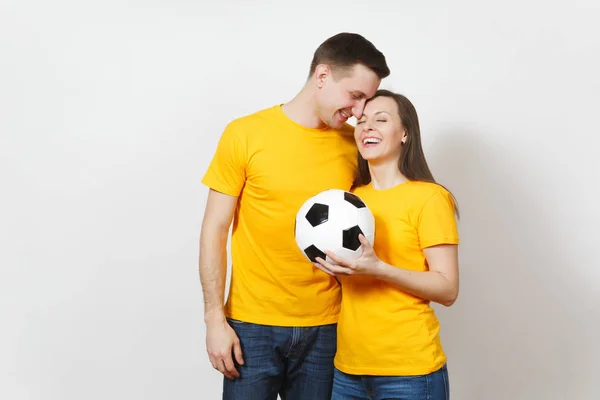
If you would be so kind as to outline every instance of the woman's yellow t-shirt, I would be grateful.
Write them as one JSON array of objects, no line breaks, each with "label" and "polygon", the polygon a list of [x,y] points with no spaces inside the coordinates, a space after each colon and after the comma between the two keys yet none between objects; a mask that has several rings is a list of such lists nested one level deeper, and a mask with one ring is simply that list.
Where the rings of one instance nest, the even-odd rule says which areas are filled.
[{"label": "woman's yellow t-shirt", "polygon": [[[405,376],[426,374],[435,371],[444,365],[446,357],[440,342],[438,320],[428,301],[405,293],[396,286],[375,278],[363,276],[347,276],[340,279],[342,286],[342,303],[338,331],[338,347],[334,365],[340,370],[348,374]],[[449,192],[439,185],[425,182],[408,181],[389,189],[376,191],[371,185],[359,187],[353,191],[369,206],[375,218],[375,231],[374,250],[381,260],[393,266],[416,271],[428,271],[423,249],[437,244],[458,244],[459,240],[453,201]]]}]

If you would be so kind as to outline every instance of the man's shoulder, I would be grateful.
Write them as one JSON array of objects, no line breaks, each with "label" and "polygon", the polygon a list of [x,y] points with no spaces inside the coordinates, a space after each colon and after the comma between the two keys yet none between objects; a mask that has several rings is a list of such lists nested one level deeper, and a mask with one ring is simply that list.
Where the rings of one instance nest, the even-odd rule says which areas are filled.
[{"label": "man's shoulder", "polygon": [[338,129],[343,136],[348,136],[353,137],[354,135],[354,133],[355,127],[350,124],[346,122],[346,123],[343,124],[341,128]]},{"label": "man's shoulder", "polygon": [[333,137],[337,138],[339,143],[344,146],[344,148],[354,154],[355,154],[356,150],[356,146],[354,136],[354,127],[348,123],[344,123],[341,127],[337,128],[333,128],[331,127],[326,131],[328,135],[332,135]]},{"label": "man's shoulder", "polygon": [[230,126],[237,127],[256,124],[267,123],[276,119],[277,116],[276,111],[277,106],[271,106],[236,118],[232,120],[229,124]]},{"label": "man's shoulder", "polygon": [[236,117],[228,122],[224,129],[223,135],[232,138],[237,138],[240,140],[247,140],[250,135],[254,136],[255,134],[266,131],[271,124],[273,124],[276,119],[276,106],[273,106],[248,114]]}]

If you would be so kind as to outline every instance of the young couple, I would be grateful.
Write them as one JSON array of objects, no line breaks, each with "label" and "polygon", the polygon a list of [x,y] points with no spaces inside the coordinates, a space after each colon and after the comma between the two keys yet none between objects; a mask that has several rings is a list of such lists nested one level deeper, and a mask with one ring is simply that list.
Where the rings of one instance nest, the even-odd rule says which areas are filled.
[{"label": "young couple", "polygon": [[[453,195],[433,179],[422,150],[419,123],[415,108],[405,96],[379,89],[380,81],[390,74],[384,55],[370,42],[359,34],[341,33],[326,40],[315,51],[306,84],[291,101],[233,120],[224,130],[203,182],[209,189],[200,238],[200,275],[203,292],[207,350],[211,364],[223,374],[223,399],[274,400],[278,395],[285,400],[361,399],[449,399],[449,389],[446,357],[440,342],[438,320],[429,302],[451,306],[458,296],[457,211]],[[350,190],[363,199],[374,215],[376,230],[374,244],[361,237],[363,256],[351,262],[331,255],[334,265],[318,258],[313,265],[305,259],[294,241],[295,213],[310,196],[331,188]],[[229,297],[224,301],[228,233],[232,224],[232,271]],[[353,115],[358,120],[355,128],[345,122]]]}]

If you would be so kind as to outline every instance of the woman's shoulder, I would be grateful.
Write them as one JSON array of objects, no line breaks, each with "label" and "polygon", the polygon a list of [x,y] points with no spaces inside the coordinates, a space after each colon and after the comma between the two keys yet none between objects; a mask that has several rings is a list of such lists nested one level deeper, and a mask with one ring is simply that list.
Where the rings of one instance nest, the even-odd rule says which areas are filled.
[{"label": "woman's shoulder", "polygon": [[432,182],[420,181],[410,181],[410,188],[414,191],[419,193],[425,196],[431,196],[436,194],[440,194],[445,195],[450,193],[445,187],[440,184]]},{"label": "woman's shoulder", "polygon": [[413,182],[414,191],[410,195],[414,200],[414,205],[416,209],[422,210],[429,207],[437,208],[441,207],[445,209],[447,207],[454,207],[454,198],[450,191],[440,184],[429,182]]},{"label": "woman's shoulder", "polygon": [[370,184],[352,187],[350,191],[359,197],[373,193],[380,193],[386,197],[403,197],[410,196],[412,199],[425,201],[436,195],[440,195],[443,197],[451,197],[450,191],[440,184],[432,182],[420,181],[408,181],[386,190],[374,190]]}]

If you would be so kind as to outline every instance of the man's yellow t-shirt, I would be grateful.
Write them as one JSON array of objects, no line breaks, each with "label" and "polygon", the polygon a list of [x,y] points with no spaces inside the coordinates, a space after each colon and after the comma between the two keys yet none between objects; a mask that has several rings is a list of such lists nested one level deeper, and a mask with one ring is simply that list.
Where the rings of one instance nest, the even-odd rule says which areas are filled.
[{"label": "man's yellow t-shirt", "polygon": [[297,124],[286,116],[281,107],[278,105],[232,121],[221,135],[215,154],[202,182],[216,191],[238,197],[238,204],[233,220],[231,251],[232,255],[232,275],[229,295],[225,307],[226,315],[231,318],[253,323],[280,326],[314,326],[338,322],[340,307],[340,287],[335,279],[316,268],[305,258],[295,242],[294,231],[296,213],[307,199],[322,191],[334,188],[350,190],[356,166],[356,149],[351,125],[346,125],[341,129],[310,129]]},{"label": "man's yellow t-shirt", "polygon": [[[341,277],[343,295],[342,306],[338,328],[338,343],[335,365],[338,369],[348,374],[406,376],[427,374],[435,371],[444,365],[446,357],[440,342],[438,320],[428,301],[408,294],[390,283],[372,277],[358,276]],[[353,190],[367,205],[375,216],[375,228],[374,251],[381,260],[393,266],[418,271],[428,271],[427,263],[423,253],[424,248],[440,244],[458,244],[459,240],[451,194],[439,185],[425,182],[408,181],[389,189],[376,191],[371,184]]]}]

